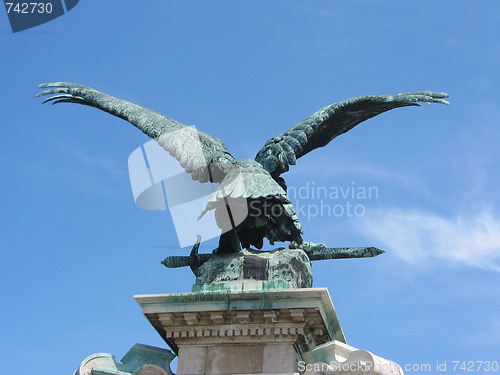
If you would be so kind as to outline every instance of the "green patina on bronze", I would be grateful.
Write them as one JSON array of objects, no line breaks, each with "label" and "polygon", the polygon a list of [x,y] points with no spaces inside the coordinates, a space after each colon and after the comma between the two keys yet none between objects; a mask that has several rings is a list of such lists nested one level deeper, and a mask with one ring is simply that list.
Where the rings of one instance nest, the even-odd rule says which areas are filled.
[{"label": "green patina on bronze", "polygon": [[[222,231],[217,248],[210,254],[198,254],[199,242],[195,245],[189,257],[168,257],[162,263],[168,267],[190,266],[197,278],[196,286],[202,289],[207,285],[227,282],[236,283],[246,280],[259,283],[263,289],[274,286],[307,287],[312,286],[311,260],[371,257],[381,254],[381,250],[371,247],[349,248],[329,248],[325,245],[303,241],[302,228],[287,193],[287,186],[282,176],[296,160],[313,150],[327,145],[336,137],[347,132],[364,121],[392,109],[409,106],[419,106],[418,102],[449,104],[445,99],[449,96],[444,93],[428,91],[409,92],[391,95],[360,96],[324,107],[282,134],[268,140],[253,160],[249,159],[236,160],[221,140],[144,107],[103,93],[86,86],[65,82],[55,82],[38,85],[46,90],[35,96],[53,95],[43,102],[62,103],[74,103],[95,107],[127,121],[155,140],[189,172],[193,180],[219,183],[219,187],[210,197],[200,217],[209,210],[215,210],[216,221]],[[290,242],[289,249],[279,249],[268,252],[260,252],[251,248],[262,249],[264,238],[272,245],[276,242]],[[242,203],[248,210],[248,215],[236,225],[229,207],[241,207]],[[193,149],[193,142],[198,142],[204,155],[200,158]]]}]

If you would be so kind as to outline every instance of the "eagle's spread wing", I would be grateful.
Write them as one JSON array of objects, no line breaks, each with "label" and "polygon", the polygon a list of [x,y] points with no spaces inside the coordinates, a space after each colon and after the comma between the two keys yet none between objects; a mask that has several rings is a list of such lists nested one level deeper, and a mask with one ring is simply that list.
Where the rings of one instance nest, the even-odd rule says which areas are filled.
[{"label": "eagle's spread wing", "polygon": [[138,128],[150,137],[157,140],[160,145],[176,159],[187,172],[191,174],[193,179],[202,182],[220,182],[236,162],[222,141],[194,128],[190,127],[144,107],[103,93],[82,85],[65,82],[55,82],[38,85],[39,88],[50,88],[39,93],[35,96],[54,95],[43,101],[57,103],[76,103],[97,108],[127,121]]},{"label": "eagle's spread wing", "polygon": [[350,130],[362,122],[377,115],[395,108],[407,106],[418,106],[417,102],[450,104],[444,98],[449,96],[444,93],[425,91],[411,92],[392,95],[370,96],[361,96],[327,106],[316,112],[286,132],[276,137],[271,138],[258,153],[255,160],[262,164],[266,170],[276,178],[281,174],[289,170],[289,165],[295,165],[298,158],[319,147],[323,147],[336,137]]}]

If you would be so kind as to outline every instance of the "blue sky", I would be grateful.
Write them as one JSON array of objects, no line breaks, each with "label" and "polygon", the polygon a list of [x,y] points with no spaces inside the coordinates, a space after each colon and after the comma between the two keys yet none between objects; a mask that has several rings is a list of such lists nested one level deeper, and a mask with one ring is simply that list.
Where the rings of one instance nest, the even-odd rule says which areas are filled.
[{"label": "blue sky", "polygon": [[[134,204],[127,172],[127,156],[148,139],[126,122],[91,108],[73,105],[50,106],[33,99],[38,83],[54,81],[78,82],[145,106],[221,138],[237,158],[253,157],[267,139],[284,131],[323,106],[358,95],[428,90],[449,92],[452,106],[432,105],[396,110],[372,119],[302,159],[284,178],[298,189],[307,184],[329,188],[376,187],[378,194],[368,199],[327,199],[329,205],[362,205],[363,216],[327,215],[302,219],[305,239],[333,246],[375,246],[388,251],[378,258],[314,262],[315,287],[328,287],[349,344],[403,364],[434,364],[445,361],[500,361],[500,300],[499,123],[500,3],[489,1],[277,1],[81,1],[70,13],[31,30],[12,34],[5,13],[0,15],[2,97],[1,203],[2,285],[0,355],[3,373],[72,373],[87,355],[105,351],[121,358],[134,343],[165,346],[131,297],[135,294],[188,292],[194,279],[188,269],[167,270],[158,263],[167,255],[188,253],[179,249],[169,213],[139,210]],[[295,202],[309,207],[322,203],[312,198]],[[217,242],[203,243],[201,252],[211,252]]]}]

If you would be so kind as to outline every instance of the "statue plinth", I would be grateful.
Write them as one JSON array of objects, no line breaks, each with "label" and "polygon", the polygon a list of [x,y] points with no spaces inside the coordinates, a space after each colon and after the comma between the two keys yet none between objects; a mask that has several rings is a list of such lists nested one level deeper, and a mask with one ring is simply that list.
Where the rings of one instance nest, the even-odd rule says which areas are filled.
[{"label": "statue plinth", "polygon": [[211,257],[198,268],[193,269],[196,276],[196,283],[192,288],[192,292],[225,292],[230,289],[234,291],[308,288],[312,286],[312,270],[311,263],[306,253],[300,249],[286,249],[280,248],[270,251],[261,251],[249,249],[243,249],[237,253],[225,254]]},{"label": "statue plinth", "polygon": [[174,351],[178,353],[178,375],[225,374],[295,374],[303,353],[309,352],[318,346],[334,340],[345,342],[343,333],[326,287],[290,290],[254,291],[215,293],[196,293],[135,296],[136,301],[141,305],[143,313],[161,336]]}]

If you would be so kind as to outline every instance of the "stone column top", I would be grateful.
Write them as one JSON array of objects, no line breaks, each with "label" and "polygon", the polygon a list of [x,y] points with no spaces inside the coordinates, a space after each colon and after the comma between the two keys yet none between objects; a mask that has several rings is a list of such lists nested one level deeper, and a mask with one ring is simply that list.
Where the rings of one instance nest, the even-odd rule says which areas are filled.
[{"label": "stone column top", "polygon": [[[213,324],[226,324],[230,321],[237,321],[241,324],[259,324],[267,321],[277,323],[282,322],[303,322],[316,327],[324,327],[320,330],[331,340],[346,341],[327,288],[305,288],[262,291],[239,291],[229,290],[225,292],[209,293],[190,293],[168,294],[136,295],[134,297],[141,307],[143,313],[159,333],[168,341],[166,332],[169,328],[196,325],[199,320],[209,321]],[[276,322],[269,318],[271,315],[276,316]],[[249,319],[243,319],[244,314]]]}]

